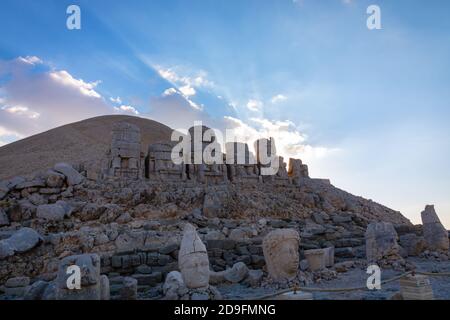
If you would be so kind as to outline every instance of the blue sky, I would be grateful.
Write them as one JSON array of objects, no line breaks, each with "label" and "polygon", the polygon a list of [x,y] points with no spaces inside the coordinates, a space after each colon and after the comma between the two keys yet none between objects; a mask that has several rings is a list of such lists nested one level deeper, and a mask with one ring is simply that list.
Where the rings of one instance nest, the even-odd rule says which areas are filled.
[{"label": "blue sky", "polygon": [[[176,1],[48,1],[2,0],[0,9],[0,143],[4,144],[67,123],[102,114],[119,113],[136,114],[163,122],[174,128],[188,128],[196,119],[216,128],[232,128],[250,140],[258,136],[274,135],[281,155],[299,157],[309,164],[311,176],[329,178],[336,186],[399,210],[415,223],[420,222],[420,212],[426,204],[434,204],[442,220],[450,229],[450,171],[448,167],[450,152],[450,72],[450,5],[448,1],[307,0],[221,1],[192,0]],[[66,7],[76,3],[81,9],[82,30],[66,29]],[[366,9],[372,3],[381,7],[382,30],[368,30]]]}]

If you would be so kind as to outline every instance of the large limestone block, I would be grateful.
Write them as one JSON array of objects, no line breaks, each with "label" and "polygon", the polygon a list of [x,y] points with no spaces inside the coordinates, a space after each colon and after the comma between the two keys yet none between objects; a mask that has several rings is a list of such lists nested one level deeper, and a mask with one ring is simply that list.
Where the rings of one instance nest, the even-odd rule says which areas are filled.
[{"label": "large limestone block", "polygon": [[84,177],[70,165],[66,163],[59,163],[54,166],[54,171],[58,172],[64,175],[67,179],[67,183],[69,186],[81,184],[80,183],[84,181]]},{"label": "large limestone block", "polygon": [[449,251],[449,242],[448,231],[445,229],[436,213],[433,205],[427,205],[424,211],[421,212],[421,216],[423,225],[423,233],[428,249],[434,251],[440,250]]},{"label": "large limestone block", "polygon": [[188,288],[205,288],[209,286],[209,277],[210,273],[209,268],[209,260],[206,248],[195,229],[191,224],[187,224],[184,228],[182,241],[181,242],[178,259],[179,267],[185,283]]},{"label": "large limestone block", "polygon": [[372,222],[367,228],[365,235],[366,243],[366,254],[368,262],[376,262],[385,258],[394,257],[399,257],[399,246],[397,242],[398,236],[393,225],[387,222]]},{"label": "large limestone block", "polygon": [[289,280],[293,279],[297,274],[299,263],[299,251],[300,238],[297,231],[293,229],[276,229],[267,234],[263,241],[263,251],[268,271],[271,278],[276,281]]},{"label": "large limestone block", "polygon": [[[100,273],[100,257],[96,254],[85,254],[81,255],[69,256],[60,261],[56,282],[56,300],[100,300],[102,296],[101,283],[102,283]],[[79,266],[81,273],[81,289],[69,289],[67,283],[68,278],[73,274],[67,273],[68,267],[74,265]]]}]

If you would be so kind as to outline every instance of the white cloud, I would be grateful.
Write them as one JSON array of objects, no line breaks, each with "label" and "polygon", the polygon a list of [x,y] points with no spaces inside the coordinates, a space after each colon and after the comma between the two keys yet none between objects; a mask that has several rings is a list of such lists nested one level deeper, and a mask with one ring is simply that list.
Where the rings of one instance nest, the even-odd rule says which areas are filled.
[{"label": "white cloud", "polygon": [[165,90],[162,95],[165,96],[169,96],[177,93],[178,91],[174,88],[169,88]]},{"label": "white cloud", "polygon": [[246,122],[230,116],[224,117],[225,126],[232,130],[238,141],[242,141],[248,144],[250,149],[254,151],[254,141],[258,140],[256,139],[274,137],[278,154],[284,157],[286,162],[290,157],[297,158],[301,158],[307,161],[313,161],[327,156],[339,150],[335,149],[331,149],[324,147],[318,147],[312,146],[307,143],[307,136],[301,132],[297,126],[290,121],[273,121],[268,119],[258,118],[253,118]]},{"label": "white cloud", "polygon": [[18,57],[18,60],[31,65],[41,64],[44,62],[41,59],[35,56],[29,56],[25,57]]},{"label": "white cloud", "polygon": [[[58,126],[96,116],[115,113],[114,111],[95,89],[100,82],[87,82],[75,77],[67,71],[53,69],[37,57],[20,57],[13,60],[0,60],[0,77],[6,75],[7,81],[2,84],[1,93],[0,118],[0,127],[9,132],[14,132],[16,136],[21,138],[48,130]],[[5,142],[4,134],[0,139]],[[40,65],[38,70],[36,64]]]},{"label": "white cloud", "polygon": [[81,79],[76,79],[66,71],[62,70],[63,71],[54,71],[49,73],[50,77],[54,80],[61,83],[63,85],[69,87],[74,88],[80,91],[84,95],[95,98],[101,98],[100,94],[93,89],[101,82],[99,81],[88,83],[85,82]]},{"label": "white cloud", "polygon": [[272,104],[274,104],[287,100],[287,97],[285,95],[279,94],[275,96],[271,99]]},{"label": "white cloud", "polygon": [[131,106],[126,105],[122,105],[118,107],[114,107],[114,110],[118,112],[119,113],[135,115],[139,115],[140,114],[137,109]]},{"label": "white cloud", "polygon": [[195,89],[192,87],[188,85],[186,85],[179,88],[179,89],[182,94],[187,97],[194,96],[196,93]]},{"label": "white cloud", "polygon": [[35,119],[39,117],[40,115],[39,113],[31,111],[28,107],[22,106],[3,106],[1,109],[12,114],[16,114],[21,116],[25,116],[31,119]]},{"label": "white cloud", "polygon": [[251,111],[258,112],[262,110],[263,105],[261,101],[253,99],[250,99],[247,104],[247,108]]},{"label": "white cloud", "polygon": [[122,101],[120,97],[115,97],[117,98],[110,97],[110,101],[116,104],[122,104]]}]

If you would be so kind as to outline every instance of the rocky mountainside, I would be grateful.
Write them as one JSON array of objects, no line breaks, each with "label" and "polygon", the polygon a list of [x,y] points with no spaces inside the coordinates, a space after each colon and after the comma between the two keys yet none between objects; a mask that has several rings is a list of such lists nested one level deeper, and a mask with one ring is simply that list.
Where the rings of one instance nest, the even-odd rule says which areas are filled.
[{"label": "rocky mountainside", "polygon": [[142,141],[142,146],[147,146],[152,143],[169,140],[172,130],[163,124],[147,119],[136,117],[120,115],[108,115],[89,119],[59,127],[4,146],[0,148],[0,180],[20,175],[26,175],[52,167],[56,163],[61,161],[75,164],[86,163],[97,165],[104,156],[111,143],[111,131],[114,124],[120,121],[126,121],[136,125],[141,129]]},{"label": "rocky mountainside", "polygon": [[[1,148],[2,173],[4,177],[23,172],[22,176],[0,180],[0,296],[23,296],[26,287],[30,295],[37,290],[41,299],[53,299],[59,263],[80,254],[97,254],[99,258],[92,258],[97,270],[110,279],[112,296],[118,296],[124,285],[130,281],[139,285],[140,298],[157,298],[163,295],[163,283],[169,273],[178,269],[178,254],[183,228],[187,221],[194,226],[207,247],[211,271],[220,272],[235,267],[246,272],[237,282],[246,280],[250,286],[260,286],[266,264],[262,249],[262,239],[272,230],[290,228],[296,230],[300,237],[300,258],[305,259],[307,250],[334,248],[337,261],[348,259],[363,259],[365,255],[365,234],[369,224],[380,221],[392,223],[400,235],[406,234],[411,237],[420,232],[401,213],[334,187],[329,181],[304,177],[293,184],[286,179],[264,182],[223,181],[214,185],[193,180],[168,181],[146,178],[132,179],[117,177],[90,178],[83,166],[72,166],[61,161],[76,163],[102,161],[111,141],[110,129],[115,122],[125,120],[140,127],[142,134],[142,148],[157,141],[168,141],[172,129],[152,121],[133,117],[111,116],[92,119],[59,128]],[[308,278],[335,276],[335,271],[317,274],[309,273]],[[16,285],[25,276],[23,286]],[[29,171],[35,174],[24,177]]]}]

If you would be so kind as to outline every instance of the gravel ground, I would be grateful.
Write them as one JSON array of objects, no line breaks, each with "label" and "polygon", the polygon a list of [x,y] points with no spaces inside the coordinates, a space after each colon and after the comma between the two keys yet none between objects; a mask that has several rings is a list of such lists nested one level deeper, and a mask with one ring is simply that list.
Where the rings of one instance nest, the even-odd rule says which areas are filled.
[{"label": "gravel ground", "polygon": [[[335,293],[315,292],[313,295],[315,300],[387,300],[400,289],[398,280],[381,286],[381,290],[363,290],[340,293]],[[328,281],[323,281],[312,285],[309,287],[326,288],[343,288],[365,286],[368,276],[365,269],[357,268],[344,273],[340,273],[338,278]],[[259,288],[255,289],[249,288],[239,285],[225,285],[218,287],[225,299],[251,299],[273,293],[270,289]],[[432,272],[450,272],[450,261],[444,262],[438,262],[415,258],[409,258],[408,260],[416,265],[417,271]],[[450,300],[450,277],[430,277],[435,298],[438,300]],[[402,272],[390,270],[382,270],[382,281],[400,275]]]}]

